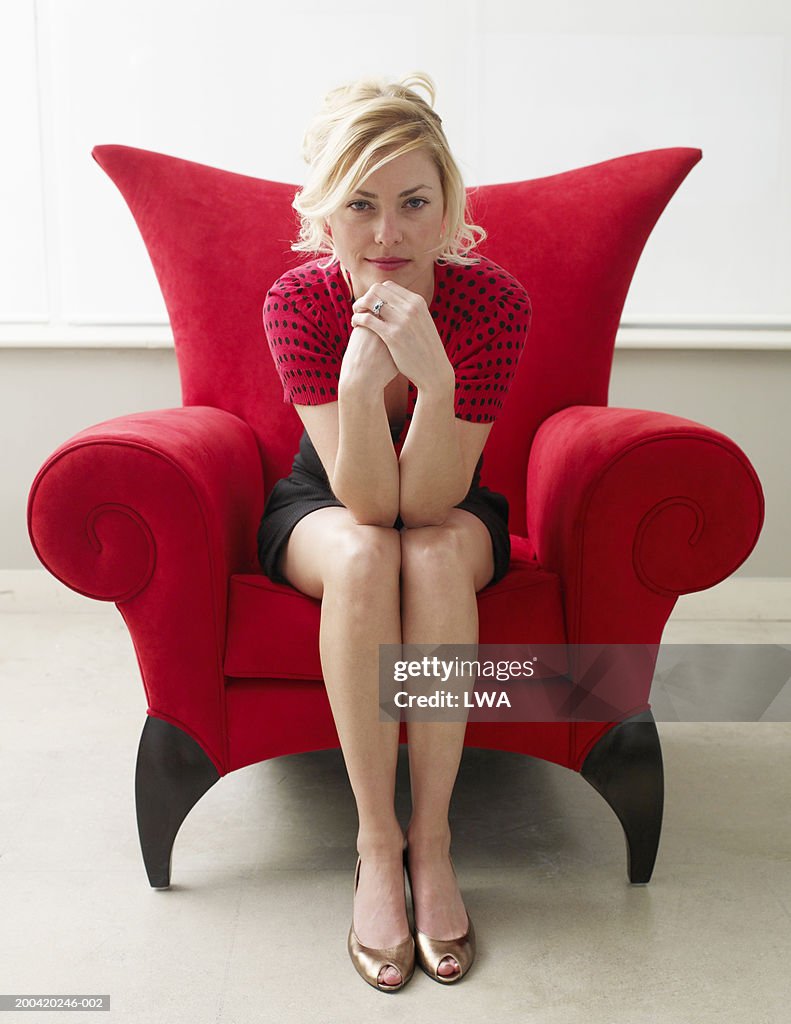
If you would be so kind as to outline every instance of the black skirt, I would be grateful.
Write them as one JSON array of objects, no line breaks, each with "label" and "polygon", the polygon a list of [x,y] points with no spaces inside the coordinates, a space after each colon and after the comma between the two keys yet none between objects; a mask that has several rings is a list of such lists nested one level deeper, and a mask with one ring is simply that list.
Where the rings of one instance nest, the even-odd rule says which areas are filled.
[{"label": "black skirt", "polygon": [[[302,517],[317,509],[330,506],[345,507],[332,492],[326,472],[306,430],[302,431],[298,452],[294,458],[290,475],[276,482],[266,502],[257,535],[259,561],[264,574],[273,581],[283,584],[290,584],[277,570],[278,559],[293,528]],[[484,458],[480,456],[467,497],[454,507],[469,511],[482,520],[491,535],[494,559],[494,574],[487,587],[496,584],[508,571],[511,549],[508,525],[508,503],[505,496],[480,484],[480,473]],[[393,527],[400,530],[404,525],[399,514]],[[395,442],[398,432],[392,431]]]}]

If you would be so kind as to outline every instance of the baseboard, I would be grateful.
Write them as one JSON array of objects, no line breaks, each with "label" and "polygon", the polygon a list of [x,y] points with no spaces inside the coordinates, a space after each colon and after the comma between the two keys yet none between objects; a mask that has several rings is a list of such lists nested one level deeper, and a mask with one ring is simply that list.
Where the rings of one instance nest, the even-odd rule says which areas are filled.
[{"label": "baseboard", "polygon": [[791,579],[778,577],[733,577],[707,590],[684,595],[679,598],[672,614],[673,620],[709,621],[784,621],[791,620]]},{"label": "baseboard", "polygon": [[[791,621],[791,578],[733,577],[708,590],[682,596],[678,601],[672,614],[674,620],[701,621],[713,620],[762,621]],[[0,570],[0,613],[48,611],[60,611],[74,613],[95,613],[99,605],[113,603],[97,601],[74,592],[42,568],[26,570]]]},{"label": "baseboard", "polygon": [[67,613],[96,613],[99,606],[106,605],[113,607],[113,602],[98,601],[77,593],[68,587],[46,570],[42,568],[23,570],[0,570],[0,613],[21,613],[60,611]]}]

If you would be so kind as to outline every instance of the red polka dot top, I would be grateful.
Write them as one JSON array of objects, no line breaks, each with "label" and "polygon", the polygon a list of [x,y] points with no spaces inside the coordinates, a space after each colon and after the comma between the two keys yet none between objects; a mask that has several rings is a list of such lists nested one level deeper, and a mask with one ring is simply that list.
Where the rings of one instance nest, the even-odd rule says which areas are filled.
[{"label": "red polka dot top", "polygon": [[[478,256],[479,262],[471,266],[434,263],[435,287],[429,310],[455,373],[455,417],[481,423],[495,422],[509,390],[529,331],[532,310],[529,296],[519,281],[492,260]],[[351,330],[352,305],[354,298],[338,260],[325,270],[317,265],[329,257],[320,257],[288,270],[271,286],[264,300],[263,319],[268,345],[283,387],[285,403],[316,405],[337,401],[341,363]],[[417,389],[410,381],[403,434],[407,431],[417,399]]]}]

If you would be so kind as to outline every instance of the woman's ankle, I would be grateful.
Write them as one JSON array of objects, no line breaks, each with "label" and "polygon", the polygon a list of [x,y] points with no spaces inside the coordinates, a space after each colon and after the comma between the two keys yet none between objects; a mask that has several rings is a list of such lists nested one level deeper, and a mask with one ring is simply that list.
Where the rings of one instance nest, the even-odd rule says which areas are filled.
[{"label": "woman's ankle", "polygon": [[428,824],[417,822],[410,822],[407,828],[406,835],[408,846],[415,851],[438,853],[445,854],[450,851],[451,835],[449,823],[438,824],[433,822]]},{"label": "woman's ankle", "polygon": [[379,855],[384,856],[396,854],[400,857],[404,842],[404,834],[397,822],[395,827],[367,826],[362,827],[358,830],[357,841],[357,849],[360,856],[366,856]]}]

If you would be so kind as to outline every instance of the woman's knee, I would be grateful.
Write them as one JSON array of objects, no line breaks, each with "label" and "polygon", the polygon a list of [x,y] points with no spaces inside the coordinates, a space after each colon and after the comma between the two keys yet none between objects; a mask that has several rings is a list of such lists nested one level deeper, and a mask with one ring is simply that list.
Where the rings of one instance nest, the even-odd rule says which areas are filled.
[{"label": "woman's knee", "polygon": [[422,578],[436,574],[457,574],[464,569],[466,563],[464,557],[464,539],[458,529],[450,522],[437,526],[429,526],[407,529],[401,532],[401,567],[404,574],[418,576]]},{"label": "woman's knee", "polygon": [[401,545],[398,531],[389,527],[357,524],[353,522],[338,530],[329,559],[329,575],[338,583],[344,583],[361,589],[369,585],[379,589],[389,576],[398,581],[401,567]]},{"label": "woman's knee", "polygon": [[407,529],[401,532],[401,572],[402,584],[408,586],[417,583],[423,588],[427,586],[440,588],[462,584],[467,580],[471,581],[477,591],[491,579],[493,571],[493,554],[491,540],[487,529],[480,519],[464,510],[452,509],[445,524]]},{"label": "woman's knee", "polygon": [[298,521],[279,557],[279,569],[285,579],[299,591],[322,600],[326,582],[334,585],[345,581],[362,587],[369,579],[383,580],[389,564],[396,582],[400,568],[401,549],[397,530],[390,528],[358,525],[345,507],[331,506],[315,510]]}]

